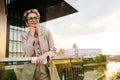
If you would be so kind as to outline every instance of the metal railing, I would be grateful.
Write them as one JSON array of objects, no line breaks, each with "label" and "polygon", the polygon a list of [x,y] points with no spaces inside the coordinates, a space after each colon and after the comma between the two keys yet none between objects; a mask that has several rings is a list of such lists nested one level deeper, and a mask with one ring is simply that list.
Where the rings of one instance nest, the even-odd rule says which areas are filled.
[{"label": "metal railing", "polygon": [[[60,65],[59,66],[61,65],[63,67],[58,68],[58,70],[60,73],[62,68],[63,69],[62,72],[62,74],[60,74],[60,77],[64,77],[62,75],[66,76],[65,77],[64,76],[65,80],[71,80],[71,75],[74,75],[69,73],[68,75],[68,71],[72,69],[69,68],[73,68],[74,68],[75,69],[71,71],[78,70],[79,67],[77,65],[77,68],[73,66],[73,67],[72,66],[71,64],[68,69],[68,65],[69,63],[72,64],[72,60],[76,58],[72,56],[55,56],[55,57],[51,59],[56,60],[58,60],[58,62],[56,62],[56,66]],[[34,57],[9,57],[5,58],[0,58],[0,63],[15,62],[27,62],[30,61],[28,62],[32,61],[32,58]],[[83,68],[92,66],[96,66],[99,65],[97,66],[101,65],[105,65],[108,63],[106,62],[102,63],[94,63],[86,64],[82,63],[82,66]],[[23,66],[24,65],[20,65],[16,64],[18,65],[5,65],[5,70],[13,69],[17,67],[18,68],[22,68]],[[63,60],[69,60],[69,62],[66,66],[66,61]],[[84,74],[83,72],[80,76],[82,75],[84,78]],[[97,78],[97,80],[99,80],[101,77],[101,76]],[[105,76],[102,76],[102,78],[103,77]],[[63,73],[64,71],[64,75]],[[81,80],[83,80],[82,78]],[[62,60],[64,61],[61,61]]]},{"label": "metal railing", "polygon": [[[12,62],[25,61],[31,61],[33,57],[8,57],[6,58],[0,58],[0,62]],[[73,57],[69,56],[54,56],[56,57],[52,58],[53,60],[66,59],[73,59]]]},{"label": "metal railing", "polygon": [[[55,57],[51,59],[54,61],[55,61],[56,66],[61,80],[72,80],[72,74],[71,61],[76,58],[72,57],[73,56],[55,56]],[[17,62],[26,62],[30,61],[28,62],[32,61],[33,57],[10,57],[6,58],[0,58],[0,62],[2,63]],[[17,65],[5,65],[5,70],[10,70],[10,69],[15,71],[16,68],[22,69],[23,68],[23,64],[21,65],[15,64]],[[17,75],[16,72],[15,75]]]}]

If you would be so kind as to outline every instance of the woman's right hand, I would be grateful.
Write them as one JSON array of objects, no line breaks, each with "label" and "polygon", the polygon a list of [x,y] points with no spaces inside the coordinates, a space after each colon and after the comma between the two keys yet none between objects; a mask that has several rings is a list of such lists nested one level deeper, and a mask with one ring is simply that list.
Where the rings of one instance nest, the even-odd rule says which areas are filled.
[{"label": "woman's right hand", "polygon": [[38,28],[36,27],[30,27],[30,35],[36,37],[37,39],[38,35]]},{"label": "woman's right hand", "polygon": [[34,36],[35,32],[35,28],[34,27],[30,27],[30,35],[33,36]]}]

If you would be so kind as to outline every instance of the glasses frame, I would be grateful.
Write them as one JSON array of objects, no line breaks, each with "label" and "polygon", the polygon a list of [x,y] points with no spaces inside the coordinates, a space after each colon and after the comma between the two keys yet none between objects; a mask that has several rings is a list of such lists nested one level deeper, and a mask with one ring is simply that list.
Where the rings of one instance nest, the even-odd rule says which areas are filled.
[{"label": "glasses frame", "polygon": [[29,17],[28,16],[27,21],[33,21],[33,18],[35,20],[39,20],[40,18],[36,16],[34,17]]}]

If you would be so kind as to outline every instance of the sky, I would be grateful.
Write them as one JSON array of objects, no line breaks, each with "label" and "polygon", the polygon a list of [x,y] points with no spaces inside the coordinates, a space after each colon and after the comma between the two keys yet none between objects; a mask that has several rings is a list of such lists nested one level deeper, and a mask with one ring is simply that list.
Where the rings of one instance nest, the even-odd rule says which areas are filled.
[{"label": "sky", "polygon": [[73,7],[78,10],[78,12],[62,17],[52,20],[46,22],[47,28],[50,29],[51,32],[54,40],[55,46],[58,49],[62,48],[64,49],[68,49],[72,48],[73,44],[76,43],[79,49],[102,49],[102,52],[106,54],[118,54],[119,51],[120,53],[120,35],[119,37],[120,31],[120,0],[64,0],[67,2]]}]

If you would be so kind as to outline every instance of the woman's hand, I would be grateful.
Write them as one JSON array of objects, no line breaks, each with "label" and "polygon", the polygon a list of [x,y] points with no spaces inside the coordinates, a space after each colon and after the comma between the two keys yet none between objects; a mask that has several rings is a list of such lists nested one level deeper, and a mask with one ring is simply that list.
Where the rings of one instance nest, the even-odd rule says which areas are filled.
[{"label": "woman's hand", "polygon": [[48,54],[44,54],[42,55],[36,60],[36,64],[43,64],[44,60],[46,60],[48,56]]},{"label": "woman's hand", "polygon": [[34,27],[30,27],[30,33],[28,33],[32,36],[34,36],[35,30],[35,28]]},{"label": "woman's hand", "polygon": [[30,27],[30,34],[31,36],[38,37],[38,28],[36,27]]}]

